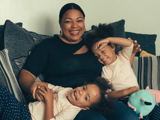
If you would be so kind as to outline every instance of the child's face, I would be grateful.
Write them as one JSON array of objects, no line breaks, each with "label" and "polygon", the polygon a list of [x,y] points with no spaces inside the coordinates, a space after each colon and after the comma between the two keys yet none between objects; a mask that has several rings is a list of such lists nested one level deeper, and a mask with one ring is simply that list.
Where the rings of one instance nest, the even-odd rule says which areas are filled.
[{"label": "child's face", "polygon": [[116,61],[116,55],[114,49],[115,51],[115,46],[110,47],[112,46],[108,45],[106,45],[100,49],[95,49],[95,44],[94,44],[91,49],[92,49],[92,51],[98,59],[100,63],[104,64],[105,65],[109,65],[115,61]]},{"label": "child's face", "polygon": [[81,108],[82,109],[87,110],[85,109],[89,109],[89,106],[93,103],[98,102],[100,98],[100,90],[97,85],[93,84],[89,84],[87,85],[86,85],[78,87],[71,91],[71,92],[67,97],[70,103]]}]

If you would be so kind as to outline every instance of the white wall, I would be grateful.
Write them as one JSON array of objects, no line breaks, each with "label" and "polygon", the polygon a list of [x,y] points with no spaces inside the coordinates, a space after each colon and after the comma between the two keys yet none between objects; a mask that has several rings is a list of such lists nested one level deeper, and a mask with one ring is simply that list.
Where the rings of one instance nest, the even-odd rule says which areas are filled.
[{"label": "white wall", "polygon": [[125,24],[125,30],[127,31],[139,33],[152,34],[157,34],[156,47],[156,54],[160,56],[160,28],[159,30],[160,24],[160,0],[84,0],[86,1],[78,0],[0,0],[0,25],[4,23],[6,19],[9,19],[14,22],[23,22],[23,27],[30,31],[32,31],[43,34],[52,35],[56,33],[59,33],[60,29],[58,22],[58,17],[60,9],[63,5],[69,2],[74,2],[80,5],[84,11],[86,15],[85,24],[86,22],[86,29],[89,30],[91,26],[91,25],[95,24],[96,25],[99,23],[108,23],[117,21],[121,19],[125,19],[126,23]]}]

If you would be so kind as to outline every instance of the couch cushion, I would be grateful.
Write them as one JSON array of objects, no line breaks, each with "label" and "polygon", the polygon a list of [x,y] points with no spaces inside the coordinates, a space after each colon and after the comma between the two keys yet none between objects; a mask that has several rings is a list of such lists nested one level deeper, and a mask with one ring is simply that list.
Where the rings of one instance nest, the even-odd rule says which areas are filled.
[{"label": "couch cushion", "polygon": [[22,93],[21,88],[20,88],[16,78],[13,72],[9,58],[8,54],[8,50],[7,49],[3,49],[5,50],[0,51],[0,85],[4,86],[7,89],[16,97],[18,101],[25,103],[26,103],[25,99]]},{"label": "couch cushion", "polygon": [[[156,55],[155,44],[156,39],[157,35],[155,34],[141,34],[130,32],[125,32],[126,38],[131,38],[133,40],[137,40],[138,44],[140,44],[141,49],[151,54]],[[135,54],[137,55],[135,56],[139,56],[140,52],[139,52]]]},{"label": "couch cushion", "polygon": [[[3,50],[4,48],[4,25],[0,25],[0,50]],[[22,23],[20,22],[15,24],[19,26],[22,27]]]},{"label": "couch cushion", "polygon": [[16,59],[20,59],[22,57],[26,57],[30,54],[29,53],[35,46],[36,45],[44,39],[50,37],[52,36],[50,36],[38,34],[34,32],[27,31],[27,30],[16,25],[12,22],[10,20],[6,20],[5,24],[4,35],[4,47],[10,52],[8,52],[10,59],[14,74],[15,74],[16,78],[18,78],[19,70],[19,69],[16,63],[15,62]]},{"label": "couch cushion", "polygon": [[137,78],[139,85],[141,89],[145,89],[147,87],[145,86],[149,86],[152,89],[160,90],[160,73],[159,75],[160,71],[160,56],[153,56],[151,57],[135,57],[132,65],[133,70]]}]

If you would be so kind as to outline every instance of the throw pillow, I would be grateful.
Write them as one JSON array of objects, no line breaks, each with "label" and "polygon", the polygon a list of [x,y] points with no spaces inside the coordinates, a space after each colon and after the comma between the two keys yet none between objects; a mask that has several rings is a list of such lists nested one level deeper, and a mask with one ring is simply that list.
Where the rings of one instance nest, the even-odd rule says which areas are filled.
[{"label": "throw pillow", "polygon": [[0,52],[0,85],[1,85],[8,89],[10,92],[11,93],[16,97],[18,101],[25,103],[26,103],[26,102],[20,87],[14,74],[11,66],[10,60],[8,55],[8,51],[9,50],[5,49],[1,51]]},{"label": "throw pillow", "polygon": [[[4,35],[3,37],[4,29],[4,25],[0,25],[0,50],[3,50],[4,48]],[[22,27],[22,23],[20,22],[15,24],[19,26]]]},{"label": "throw pillow", "polygon": [[139,85],[141,89],[145,89],[148,85],[150,89],[160,90],[160,80],[159,82],[160,76],[160,56],[153,56],[151,57],[135,57],[132,65],[133,70],[137,78]]},{"label": "throw pillow", "polygon": [[[125,24],[125,20],[123,19],[112,23],[109,24],[113,24],[112,25],[114,29],[114,37],[120,37],[125,38],[125,30],[124,26]],[[118,51],[122,50],[122,46],[118,45],[116,45],[115,53],[116,53],[117,55]],[[96,26],[94,25],[93,24],[91,29],[94,30],[92,29]]]},{"label": "throw pillow", "polygon": [[[133,40],[137,40],[138,44],[140,44],[141,49],[151,54],[156,55],[155,44],[156,39],[157,35],[155,34],[141,34],[130,32],[125,32],[126,38],[131,38]],[[139,56],[140,52],[139,52],[135,54],[137,55],[135,56]]]},{"label": "throw pillow", "polygon": [[142,50],[140,53],[140,57],[150,57],[155,55],[145,52],[147,51]]},{"label": "throw pillow", "polygon": [[27,57],[29,55],[29,51],[31,51],[35,46],[36,45],[44,39],[47,38],[51,37],[52,36],[38,34],[34,32],[27,31],[27,30],[16,25],[12,22],[10,20],[6,20],[5,24],[4,33],[4,47],[10,52],[8,52],[10,59],[11,64],[13,69],[14,75],[15,73],[16,78],[18,78],[19,70],[19,69],[15,62],[15,59],[18,59],[22,57]]}]

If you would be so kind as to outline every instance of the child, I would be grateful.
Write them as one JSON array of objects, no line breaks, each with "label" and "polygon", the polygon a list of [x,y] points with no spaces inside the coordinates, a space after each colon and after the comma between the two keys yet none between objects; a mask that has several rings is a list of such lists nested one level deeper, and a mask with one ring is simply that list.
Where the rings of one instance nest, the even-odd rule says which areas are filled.
[{"label": "child", "polygon": [[[113,27],[109,24],[110,25],[103,24],[99,24],[99,26],[94,28],[93,31],[86,33],[85,40],[86,44],[92,51],[98,59],[100,63],[104,64],[103,69],[102,67],[102,72],[101,76],[109,80],[113,87],[113,90],[109,92],[108,93],[107,95],[111,98],[121,98],[131,94],[131,93],[135,92],[140,89],[139,88],[137,81],[136,76],[135,76],[130,64],[131,64],[134,58],[135,53],[140,50],[139,46],[138,46],[137,42],[132,43],[134,42],[130,39],[127,39],[123,38],[113,37]],[[121,45],[123,47],[122,51],[119,52],[117,56],[115,53],[115,44]],[[133,45],[135,49],[133,50]]]},{"label": "child", "polygon": [[[97,78],[94,83],[89,83],[83,86],[78,87],[74,89],[70,88],[66,88],[49,84],[48,83],[48,87],[42,87],[37,89],[44,100],[44,102],[40,101],[38,101],[31,103],[30,102],[28,106],[26,105],[21,104],[23,103],[18,102],[16,98],[4,88],[5,87],[0,86],[0,112],[2,115],[2,120],[31,120],[56,120],[73,120],[80,110],[84,110],[91,109],[96,111],[104,115],[113,107],[111,103],[113,103],[113,101],[109,99],[104,97],[106,89],[111,89],[111,87],[105,79],[101,78]],[[105,105],[106,107],[106,111],[101,109]]]},{"label": "child", "polygon": [[[141,50],[139,45],[138,45],[136,41],[132,41],[131,39],[127,39],[123,38],[113,37],[113,28],[110,23],[109,25],[103,24],[99,24],[99,26],[94,28],[93,31],[87,32],[85,37],[85,41],[88,48],[90,48],[95,55],[102,64],[104,64],[103,68],[102,69],[102,77],[107,78],[110,82],[112,84],[113,90],[108,92],[107,90],[107,96],[111,98],[121,98],[131,94],[139,90],[139,86],[138,85],[137,80],[131,67],[134,57],[136,53],[137,52]],[[160,116],[160,107],[156,105],[155,107],[149,115],[144,117],[147,120],[151,119],[155,120],[159,120]],[[115,51],[115,44],[117,44],[122,45],[123,49],[116,55],[114,49]],[[152,93],[155,98],[158,97],[160,98],[159,95],[159,91],[153,90],[148,89],[145,89]],[[159,100],[154,99],[158,102]]]}]

